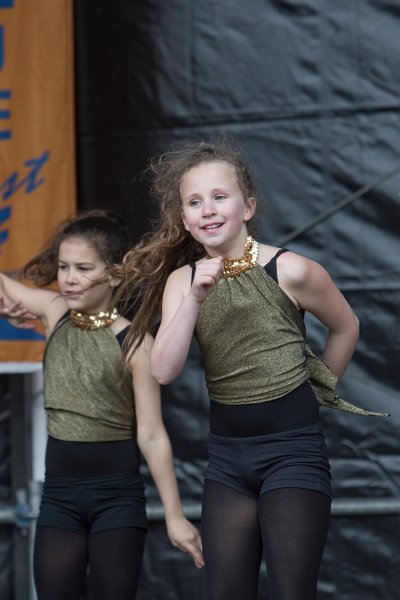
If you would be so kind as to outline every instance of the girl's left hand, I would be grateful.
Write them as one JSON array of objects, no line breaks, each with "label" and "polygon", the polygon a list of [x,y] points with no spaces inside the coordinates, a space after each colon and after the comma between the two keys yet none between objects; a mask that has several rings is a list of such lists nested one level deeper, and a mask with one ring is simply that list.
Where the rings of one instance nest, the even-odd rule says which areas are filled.
[{"label": "girl's left hand", "polygon": [[18,328],[25,329],[33,329],[36,325],[37,317],[34,315],[28,312],[28,310],[23,307],[21,301],[17,301],[7,306],[5,303],[4,297],[0,296],[0,317],[5,319],[12,325]]},{"label": "girl's left hand", "polygon": [[202,551],[202,546],[200,534],[197,528],[183,516],[167,520],[167,531],[171,544],[182,551],[191,556],[196,567],[200,569],[204,566],[204,561]]}]

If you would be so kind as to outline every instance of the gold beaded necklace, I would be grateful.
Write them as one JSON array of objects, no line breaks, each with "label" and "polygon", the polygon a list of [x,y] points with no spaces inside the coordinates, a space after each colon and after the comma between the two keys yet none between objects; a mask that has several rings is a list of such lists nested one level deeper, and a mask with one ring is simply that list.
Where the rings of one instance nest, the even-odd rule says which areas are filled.
[{"label": "gold beaded necklace", "polygon": [[[258,242],[250,236],[248,236],[245,244],[243,257],[232,259],[224,258],[224,268],[220,276],[225,279],[231,279],[248,270],[254,267],[257,261],[259,246]],[[207,256],[208,260],[211,257]]]},{"label": "gold beaded necklace", "polygon": [[70,310],[70,316],[72,321],[74,325],[82,329],[87,330],[94,330],[106,327],[112,324],[119,316],[118,312],[116,308],[115,308],[110,311],[101,311],[95,314],[84,313],[74,310]]}]

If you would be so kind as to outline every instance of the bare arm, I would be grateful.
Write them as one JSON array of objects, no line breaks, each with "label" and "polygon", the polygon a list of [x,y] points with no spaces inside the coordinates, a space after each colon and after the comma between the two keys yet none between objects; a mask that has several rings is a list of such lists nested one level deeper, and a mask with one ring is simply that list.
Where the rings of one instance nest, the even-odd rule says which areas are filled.
[{"label": "bare arm", "polygon": [[9,305],[22,305],[23,309],[30,313],[42,321],[46,328],[47,335],[51,330],[57,321],[67,309],[67,305],[65,300],[58,292],[48,289],[42,289],[32,288],[17,281],[3,274],[0,274],[0,294],[4,301]]},{"label": "bare arm", "polygon": [[154,341],[149,334],[144,340],[142,344],[134,353],[130,361],[132,371],[137,421],[137,437],[139,447],[145,458],[160,495],[164,507],[167,530],[170,541],[173,545],[191,556],[195,564],[199,569],[204,564],[202,555],[200,533],[184,516],[174,469],[172,450],[169,438],[162,419],[161,402],[159,385],[152,376],[150,370],[150,352]]},{"label": "bare arm", "polygon": [[13,303],[8,302],[4,297],[0,295],[0,317],[7,320],[12,326],[23,329],[31,329],[35,327],[37,323],[36,324],[37,317],[31,313],[28,312],[22,305],[21,300]]},{"label": "bare arm", "polygon": [[278,275],[280,285],[299,307],[315,315],[327,328],[328,332],[322,357],[323,361],[328,365],[338,378],[342,377],[351,359],[359,337],[359,321],[347,301],[336,286],[327,272],[321,265],[306,258],[290,252],[282,255],[278,260]]},{"label": "bare arm", "polygon": [[168,280],[163,294],[162,319],[151,355],[151,363],[152,373],[159,383],[164,384],[169,383],[179,375],[182,370],[186,360],[199,311],[202,303],[212,290],[219,279],[223,266],[223,259],[219,257],[198,262],[192,286],[190,284],[191,272],[189,267],[185,266],[172,273]]}]

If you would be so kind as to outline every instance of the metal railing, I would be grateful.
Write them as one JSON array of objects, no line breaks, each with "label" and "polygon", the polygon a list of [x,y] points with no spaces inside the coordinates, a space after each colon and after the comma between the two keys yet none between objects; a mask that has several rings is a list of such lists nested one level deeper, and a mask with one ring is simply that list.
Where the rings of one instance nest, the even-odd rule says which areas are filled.
[{"label": "metal railing", "polygon": [[[396,515],[400,514],[400,497],[398,498],[346,498],[333,500],[332,505],[332,517],[355,516],[363,516]],[[24,503],[13,506],[11,505],[0,508],[0,524],[14,525],[16,528],[28,530],[36,520],[38,516],[38,496],[35,494],[37,498],[33,503],[35,506]],[[163,521],[165,516],[163,508],[161,504],[149,503],[146,509],[148,521],[153,522],[159,522]],[[192,502],[194,503],[184,503],[183,508],[187,518],[194,521],[200,521],[201,517],[201,503]],[[38,486],[38,490],[40,487],[40,482]]]}]

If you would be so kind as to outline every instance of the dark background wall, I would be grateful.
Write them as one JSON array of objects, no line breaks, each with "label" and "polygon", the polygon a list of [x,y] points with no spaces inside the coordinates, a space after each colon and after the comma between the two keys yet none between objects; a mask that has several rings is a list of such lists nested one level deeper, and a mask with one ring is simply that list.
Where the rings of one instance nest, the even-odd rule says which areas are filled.
[{"label": "dark background wall", "polygon": [[[150,157],[182,139],[201,138],[221,133],[235,137],[245,149],[268,205],[257,236],[263,242],[287,246],[325,265],[361,320],[361,340],[340,390],[346,399],[371,409],[391,412],[391,419],[360,417],[322,409],[332,466],[335,501],[333,518],[321,573],[320,600],[398,600],[400,575],[398,536],[400,523],[399,392],[400,319],[399,308],[399,177],[400,115],[400,10],[398,0],[249,0],[243,4],[234,0],[167,0],[76,0],[75,5],[76,99],[78,192],[78,208],[107,207],[121,212],[131,227],[133,241],[150,227],[157,210],[149,196],[149,182],[141,175]],[[185,504],[195,511],[201,499],[202,475],[206,459],[208,404],[198,352],[195,345],[183,375],[164,391],[165,418],[174,443],[179,481]],[[154,520],[147,549],[140,600],[205,599],[203,574],[169,547],[162,524]],[[291,238],[291,233],[348,197],[348,204],[302,233]],[[323,347],[323,331],[310,319],[308,325],[311,344],[316,353]],[[150,506],[157,508],[157,497],[149,479]],[[368,184],[371,189],[353,201],[353,194]]]}]

